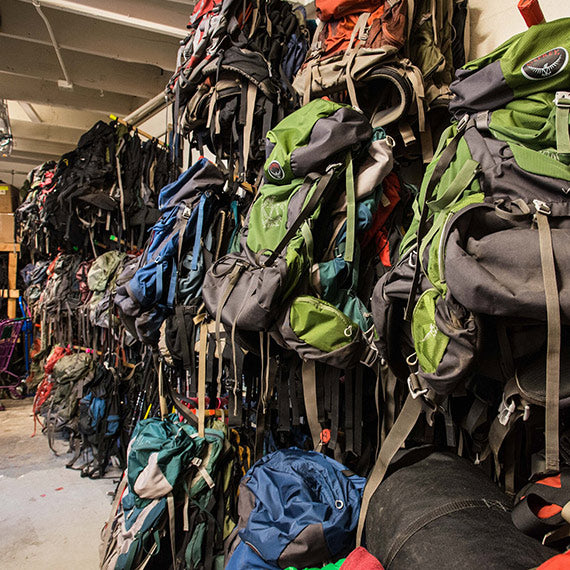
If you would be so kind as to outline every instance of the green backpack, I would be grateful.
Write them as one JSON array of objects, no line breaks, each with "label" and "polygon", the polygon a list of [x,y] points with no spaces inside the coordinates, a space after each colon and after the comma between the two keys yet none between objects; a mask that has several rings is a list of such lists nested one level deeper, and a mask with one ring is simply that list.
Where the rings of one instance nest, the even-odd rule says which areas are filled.
[{"label": "green backpack", "polygon": [[[507,318],[546,320],[542,256],[546,254],[539,242],[538,220],[542,214],[550,220],[555,260],[559,268],[566,267],[566,249],[559,241],[570,213],[570,141],[568,131],[570,96],[556,90],[569,85],[570,72],[563,60],[556,60],[552,72],[542,71],[533,79],[527,79],[534,62],[559,57],[567,59],[569,18],[536,27],[515,37],[487,57],[468,64],[453,87],[456,98],[451,106],[453,112],[464,117],[444,133],[434,159],[427,169],[415,208],[415,217],[401,244],[401,255],[417,257],[415,273],[407,299],[407,314],[411,322],[420,383],[444,394],[451,393],[459,381],[467,379],[475,363],[480,342],[476,314],[484,314]],[[566,317],[564,279],[559,284],[562,315]],[[455,365],[446,364],[446,354],[456,350]],[[427,279],[427,288],[419,287],[420,275]],[[486,111],[479,111],[484,99],[489,107]],[[495,92],[495,100],[487,97]],[[463,365],[457,366],[456,356]],[[498,89],[492,91],[493,81]]]},{"label": "green backpack", "polygon": [[[206,308],[215,319],[230,328],[248,331],[268,331],[274,323],[280,309],[291,296],[312,264],[315,233],[324,204],[346,191],[348,206],[348,240],[354,242],[356,219],[354,185],[352,177],[352,150],[370,139],[372,130],[366,118],[352,108],[319,98],[285,118],[267,136],[267,158],[264,169],[265,182],[261,187],[248,213],[242,232],[239,252],[226,255],[216,262],[207,272],[203,288],[203,297]],[[339,180],[342,172],[346,172],[346,186]],[[352,261],[352,252],[347,250],[346,260]]]},{"label": "green backpack", "polygon": [[[560,373],[560,348],[570,323],[570,284],[566,278],[570,264],[570,198],[570,146],[569,123],[570,95],[562,90],[570,84],[568,60],[570,18],[535,26],[508,41],[488,56],[467,64],[452,87],[455,98],[449,108],[459,120],[443,134],[434,159],[427,169],[419,195],[414,205],[414,221],[401,243],[401,261],[377,283],[371,303],[379,339],[378,349],[398,378],[407,379],[410,396],[383,446],[363,501],[363,513],[390,460],[410,432],[424,406],[433,413],[445,397],[470,380],[485,365],[485,374],[498,374],[497,381],[516,384],[501,405],[492,429],[497,475],[500,470],[497,451],[516,420],[526,417],[530,404],[546,407],[546,469],[558,471],[558,400],[570,396],[570,376]],[[531,362],[551,362],[541,372],[527,365]]]}]

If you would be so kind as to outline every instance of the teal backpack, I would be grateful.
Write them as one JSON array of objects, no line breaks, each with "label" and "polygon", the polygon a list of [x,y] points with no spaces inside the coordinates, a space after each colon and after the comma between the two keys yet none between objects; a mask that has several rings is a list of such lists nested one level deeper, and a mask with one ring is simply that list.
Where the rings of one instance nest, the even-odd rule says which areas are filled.
[{"label": "teal backpack", "polygon": [[129,570],[134,568],[171,566],[190,570],[223,562],[223,538],[224,512],[217,507],[223,503],[224,476],[231,458],[227,457],[230,447],[226,440],[225,427],[220,422],[205,430],[204,438],[198,436],[195,428],[179,420],[175,413],[162,420],[153,418],[141,421],[136,427],[128,449],[127,468],[117,491],[110,518],[103,530],[103,541],[101,547],[101,569]]}]

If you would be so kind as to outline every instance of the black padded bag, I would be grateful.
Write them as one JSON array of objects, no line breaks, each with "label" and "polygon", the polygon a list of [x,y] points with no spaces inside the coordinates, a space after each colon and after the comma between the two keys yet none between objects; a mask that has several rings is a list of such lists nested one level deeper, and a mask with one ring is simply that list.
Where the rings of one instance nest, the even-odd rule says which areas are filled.
[{"label": "black padded bag", "polygon": [[[407,570],[418,568],[445,570],[518,569],[535,568],[557,552],[521,533],[511,522],[511,501],[481,470],[468,461],[450,453],[433,453],[425,457],[425,450],[413,450],[398,462],[407,465],[394,472],[380,485],[372,497],[366,521],[366,548],[380,560],[386,570]],[[409,465],[411,457],[417,461]]]}]

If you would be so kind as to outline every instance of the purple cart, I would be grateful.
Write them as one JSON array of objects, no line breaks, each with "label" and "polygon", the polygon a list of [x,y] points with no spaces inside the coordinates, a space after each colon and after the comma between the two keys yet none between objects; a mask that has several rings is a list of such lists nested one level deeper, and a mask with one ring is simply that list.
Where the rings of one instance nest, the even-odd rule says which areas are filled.
[{"label": "purple cart", "polygon": [[6,385],[0,385],[0,390],[8,390],[10,397],[17,399],[23,397],[25,393],[23,389],[23,379],[19,376],[8,369],[10,364],[12,355],[22,329],[25,319],[10,319],[0,321],[0,382],[5,381],[10,383]]}]

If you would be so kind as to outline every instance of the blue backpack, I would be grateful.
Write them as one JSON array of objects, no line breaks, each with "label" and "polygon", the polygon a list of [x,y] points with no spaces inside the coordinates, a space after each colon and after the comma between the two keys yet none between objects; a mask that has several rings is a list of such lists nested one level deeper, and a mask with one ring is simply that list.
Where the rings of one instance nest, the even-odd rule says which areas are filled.
[{"label": "blue backpack", "polygon": [[154,344],[158,341],[158,332],[163,321],[173,308],[178,285],[179,267],[183,258],[186,264],[190,256],[190,272],[184,279],[194,284],[197,290],[186,294],[198,295],[203,279],[199,278],[204,271],[203,258],[201,254],[203,242],[218,206],[225,180],[223,175],[214,164],[203,157],[176,180],[161,190],[158,204],[162,215],[154,226],[144,251],[140,258],[134,274],[125,284],[118,287],[115,299],[123,321],[133,335],[145,343]]},{"label": "blue backpack", "polygon": [[[229,539],[234,550],[225,570],[240,570],[245,567],[265,568],[264,561],[268,568],[293,566],[299,568],[318,566],[347,554],[354,548],[356,527],[359,515],[362,491],[367,480],[352,473],[341,464],[320,453],[291,448],[274,452],[262,458],[247,473],[240,484],[238,509],[240,516],[235,537]],[[244,566],[244,560],[251,564]]]}]

